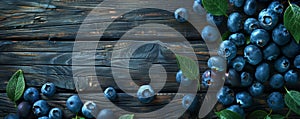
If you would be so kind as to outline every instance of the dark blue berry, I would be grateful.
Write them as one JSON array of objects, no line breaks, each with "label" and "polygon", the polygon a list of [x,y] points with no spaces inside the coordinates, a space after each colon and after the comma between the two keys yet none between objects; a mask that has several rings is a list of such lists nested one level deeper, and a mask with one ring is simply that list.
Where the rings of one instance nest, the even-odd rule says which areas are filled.
[{"label": "dark blue berry", "polygon": [[281,46],[286,44],[290,41],[291,37],[290,33],[288,31],[284,25],[280,24],[272,31],[272,36],[273,40],[277,45]]},{"label": "dark blue berry", "polygon": [[250,64],[255,65],[259,64],[262,60],[263,56],[261,55],[263,55],[261,51],[257,46],[253,45],[249,45],[245,47],[244,52],[244,57],[245,57],[247,62]]},{"label": "dark blue berry", "polygon": [[208,23],[214,26],[217,25],[215,26],[220,26],[224,21],[225,17],[224,19],[224,16],[216,16],[209,13],[206,14],[206,19]]},{"label": "dark blue berry", "polygon": [[179,70],[176,75],[176,79],[177,83],[179,83],[183,85],[184,86],[190,86],[192,84],[192,80],[189,79],[183,75],[182,70]]},{"label": "dark blue berry", "polygon": [[279,58],[274,62],[274,66],[275,70],[281,73],[285,72],[289,69],[290,65],[290,61],[285,57],[283,56]]},{"label": "dark blue berry", "polygon": [[104,94],[107,99],[111,100],[115,100],[117,97],[117,93],[113,87],[109,87],[105,89]]},{"label": "dark blue berry", "polygon": [[261,27],[267,30],[270,30],[274,28],[277,24],[279,20],[277,13],[276,13],[272,10],[268,9],[264,9],[259,13],[258,20],[259,22]]},{"label": "dark blue berry", "polygon": [[272,88],[277,89],[283,87],[284,83],[284,77],[280,74],[275,74],[270,78],[270,82],[269,83]]},{"label": "dark blue berry", "polygon": [[214,73],[210,70],[206,70],[202,75],[202,79],[201,77],[202,81],[201,84],[202,82],[203,86],[207,88],[213,84],[214,80],[212,76],[212,73]]},{"label": "dark blue berry", "polygon": [[231,13],[228,18],[227,25],[228,30],[231,32],[236,32],[242,29],[242,15],[240,13],[236,12],[232,13]]},{"label": "dark blue berry", "polygon": [[246,72],[242,72],[241,75],[241,84],[243,87],[247,87],[251,85],[253,81],[253,78],[250,73]]},{"label": "dark blue berry", "polygon": [[96,104],[97,103],[95,103],[92,101],[87,101],[87,103],[86,101],[82,107],[82,114],[87,118],[94,118],[94,115],[97,111],[98,113],[98,108]]},{"label": "dark blue berry", "polygon": [[30,102],[30,103],[34,103],[35,101],[39,100],[39,95],[40,97],[39,92],[36,88],[32,87],[31,87],[27,89],[26,89],[23,96],[24,100]]},{"label": "dark blue berry", "polygon": [[243,108],[242,108],[238,105],[233,105],[227,108],[226,109],[236,113],[240,115],[241,117],[245,117],[245,112]]},{"label": "dark blue berry", "polygon": [[208,67],[215,71],[224,71],[226,68],[227,64],[224,58],[223,58],[219,56],[213,56],[211,57],[210,57],[207,63]]},{"label": "dark blue berry", "polygon": [[244,0],[230,0],[230,3],[237,7],[242,7],[244,3]]},{"label": "dark blue berry", "polygon": [[183,8],[178,8],[174,13],[175,19],[179,22],[186,22],[187,21],[189,16],[188,13],[187,9]]},{"label": "dark blue berry", "polygon": [[218,102],[219,102],[224,105],[229,105],[233,103],[235,99],[234,95],[234,91],[228,87],[227,86],[223,86],[217,94],[217,96]]},{"label": "dark blue berry", "polygon": [[297,55],[294,60],[294,66],[299,69],[300,69],[300,55]]},{"label": "dark blue berry", "polygon": [[255,44],[260,47],[263,47],[269,42],[270,38],[269,34],[266,30],[262,29],[258,29],[254,30],[251,34],[250,39],[251,43]]},{"label": "dark blue berry", "polygon": [[268,9],[270,9],[277,13],[278,14],[282,14],[284,10],[284,8],[283,4],[279,3],[279,1],[274,1],[271,3],[270,4],[268,7]]},{"label": "dark blue berry", "polygon": [[296,85],[298,83],[299,77],[298,72],[295,70],[290,70],[286,72],[284,76],[284,80],[285,80],[287,84],[292,85]]},{"label": "dark blue berry", "polygon": [[218,27],[210,26],[212,25],[208,25],[204,27],[201,33],[201,36],[205,42],[214,42],[220,39],[221,37],[220,33],[217,28]]},{"label": "dark blue berry", "polygon": [[116,116],[115,116],[113,111],[109,109],[102,109],[99,113],[98,112],[97,119],[116,119]]},{"label": "dark blue berry", "polygon": [[235,69],[237,71],[242,71],[246,63],[246,59],[245,61],[244,57],[240,56],[237,56],[237,57],[233,59],[230,63],[231,67]]},{"label": "dark blue berry", "polygon": [[18,115],[21,115],[19,116],[24,118],[29,116],[27,115],[29,115],[31,111],[32,105],[28,102],[23,101],[23,103],[22,101],[19,105],[18,103],[18,111],[17,109]]},{"label": "dark blue berry", "polygon": [[67,99],[66,104],[67,110],[68,108],[71,112],[75,113],[77,113],[82,109],[80,108],[84,105],[83,104],[78,95],[76,94],[73,95]]},{"label": "dark blue berry", "polygon": [[52,108],[49,113],[49,117],[48,115],[49,119],[62,119],[63,115],[63,113],[61,109],[59,108]]},{"label": "dark blue berry", "polygon": [[235,70],[231,68],[227,71],[229,72],[224,75],[226,75],[225,79],[226,78],[225,82],[226,80],[226,84],[227,83],[234,87],[238,87],[242,85],[241,84],[240,74],[235,71]]},{"label": "dark blue berry", "polygon": [[34,113],[34,115],[38,116],[36,117],[46,116],[48,113],[50,109],[49,105],[48,105],[47,101],[43,100],[39,100],[37,101],[33,104],[33,105],[32,109]]},{"label": "dark blue berry", "polygon": [[289,58],[293,58],[300,53],[300,45],[296,43],[297,42],[293,39],[291,39],[291,41],[287,44],[281,47],[282,54]]},{"label": "dark blue berry", "polygon": [[256,0],[246,0],[244,7],[244,10],[245,14],[250,15],[254,15],[256,12],[257,8],[257,4]]},{"label": "dark blue berry", "polygon": [[274,92],[272,93],[268,96],[267,103],[269,107],[273,110],[277,111],[278,110],[282,110],[284,107],[284,103],[285,105],[284,99],[282,94],[278,92]]},{"label": "dark blue berry", "polygon": [[255,30],[260,28],[259,21],[257,19],[253,18],[249,18],[245,20],[244,25],[244,30],[249,34],[250,34]]},{"label": "dark blue berry", "polygon": [[236,45],[228,40],[226,40],[222,42],[221,43],[218,50],[218,55],[225,58],[229,61],[234,58],[235,58],[235,57],[237,53],[237,49]]},{"label": "dark blue berry", "polygon": [[229,41],[233,43],[237,46],[243,46],[244,45],[246,41],[245,37],[243,33],[235,33],[231,35],[230,35],[228,39]]},{"label": "dark blue berry", "polygon": [[256,80],[262,83],[266,82],[268,79],[270,75],[270,68],[269,64],[265,63],[263,63],[258,66],[257,67],[255,72],[255,76]]},{"label": "dark blue berry", "polygon": [[142,103],[149,103],[154,99],[155,93],[153,89],[150,85],[142,85],[138,90],[137,94],[138,100]]},{"label": "dark blue berry", "polygon": [[271,42],[270,44],[266,46],[263,50],[263,55],[265,60],[269,60],[269,61],[277,59],[277,58],[280,54],[280,49],[275,43]]},{"label": "dark blue berry", "polygon": [[241,105],[241,107],[245,107],[246,108],[251,106],[253,102],[252,97],[249,93],[244,91],[244,92],[237,93],[236,95],[236,99],[237,103]]},{"label": "dark blue berry", "polygon": [[56,88],[54,83],[52,83],[48,82],[44,84],[41,89],[42,94],[48,97],[50,97],[54,95],[56,91]]},{"label": "dark blue berry", "polygon": [[263,84],[262,84],[258,82],[254,82],[256,83],[253,83],[251,87],[249,89],[250,94],[255,97],[260,95],[263,94],[264,88]]}]

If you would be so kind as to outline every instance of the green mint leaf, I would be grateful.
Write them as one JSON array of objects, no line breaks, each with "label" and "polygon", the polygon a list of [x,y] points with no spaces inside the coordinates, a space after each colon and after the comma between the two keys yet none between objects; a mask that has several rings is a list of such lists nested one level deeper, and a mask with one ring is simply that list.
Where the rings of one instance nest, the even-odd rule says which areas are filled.
[{"label": "green mint leaf", "polygon": [[202,0],[203,5],[206,10],[213,15],[219,16],[223,15],[227,16],[226,12],[227,12],[229,6],[228,4],[228,0]]},{"label": "green mint leaf", "polygon": [[8,83],[6,87],[6,92],[8,97],[11,101],[15,102],[20,99],[25,89],[25,83],[23,74],[22,70],[19,70],[13,74]]},{"label": "green mint leaf", "polygon": [[285,116],[283,116],[279,114],[273,114],[275,115],[270,115],[270,118],[273,119],[285,119]]},{"label": "green mint leaf", "polygon": [[250,44],[251,43],[249,35],[247,38],[246,36],[246,44]]},{"label": "green mint leaf", "polygon": [[287,95],[288,93],[292,99],[298,104],[296,105],[300,105],[300,92],[292,90],[291,91],[287,91]]},{"label": "green mint leaf", "polygon": [[268,115],[264,118],[267,119],[273,119]]},{"label": "green mint leaf", "polygon": [[219,112],[215,112],[217,116],[221,119],[242,119],[241,115],[238,114],[238,113],[225,109]]},{"label": "green mint leaf", "polygon": [[294,38],[295,39],[297,43],[299,43],[300,37],[299,31],[300,29],[300,7],[294,4],[290,4],[288,8],[285,10],[284,17],[284,25],[288,30]]},{"label": "green mint leaf", "polygon": [[222,34],[222,39],[223,41],[227,39],[231,34],[231,32],[230,31],[226,31],[226,32]]},{"label": "green mint leaf", "polygon": [[177,62],[179,65],[180,69],[181,69],[184,76],[191,80],[198,80],[199,72],[198,64],[192,59],[188,57],[180,55],[176,55]]},{"label": "green mint leaf", "polygon": [[287,93],[287,95],[286,93],[284,99],[285,97],[285,103],[289,108],[290,109],[297,114],[300,115],[300,105],[298,105],[295,101],[291,96],[291,95]]},{"label": "green mint leaf", "polygon": [[127,114],[120,116],[119,119],[133,119],[134,118],[134,114]]},{"label": "green mint leaf", "polygon": [[257,111],[252,111],[254,112],[250,113],[249,118],[252,119],[265,119],[265,117],[269,115],[268,114],[266,111],[260,110],[255,110]]}]

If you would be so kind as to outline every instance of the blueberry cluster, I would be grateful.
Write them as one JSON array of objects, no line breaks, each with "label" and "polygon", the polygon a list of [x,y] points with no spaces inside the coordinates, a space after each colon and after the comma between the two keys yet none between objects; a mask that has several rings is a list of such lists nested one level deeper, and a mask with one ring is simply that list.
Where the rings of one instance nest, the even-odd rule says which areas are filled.
[{"label": "blueberry cluster", "polygon": [[[266,102],[268,106],[271,110],[282,110],[285,106],[284,97],[280,90],[287,86],[299,84],[300,54],[300,46],[292,36],[283,24],[283,16],[285,8],[283,1],[271,0],[229,0],[233,12],[228,15],[226,22],[226,16],[215,16],[209,13],[207,15],[207,22],[210,24],[203,28],[201,35],[203,40],[207,43],[214,43],[221,37],[218,32],[218,27],[227,27],[227,31],[229,34],[220,44],[216,51],[217,55],[209,57],[207,64],[210,69],[204,72],[201,78],[201,82],[204,87],[214,86],[214,82],[218,80],[225,80],[225,86],[223,86],[217,94],[218,102],[224,105],[227,109],[235,112],[245,118],[246,115],[243,109],[251,107],[254,102],[254,98],[261,96],[267,88],[271,88],[274,91],[267,97]],[[180,82],[185,85],[189,85],[190,82],[182,75],[182,71],[178,71],[176,78],[177,82]],[[200,0],[195,0],[195,5],[202,5]],[[197,12],[202,12],[199,8]],[[233,90],[237,88],[240,90]]]},{"label": "blueberry cluster", "polygon": [[[224,79],[227,86],[222,87],[222,88],[217,95],[218,101],[230,110],[239,114],[243,117],[245,117],[244,109],[253,105],[254,98],[262,95],[267,86],[269,86],[275,90],[282,88],[285,86],[294,85],[299,83],[299,68],[298,66],[300,54],[300,45],[296,43],[292,36],[282,23],[283,12],[284,10],[284,5],[278,1],[269,1],[269,3],[261,3],[269,5],[259,10],[257,7],[260,2],[255,0],[230,0],[230,3],[238,9],[244,5],[243,10],[245,12],[233,12],[228,16],[227,25],[227,29],[232,33],[229,37],[221,42],[217,52],[218,56],[214,56],[209,59],[208,66],[213,69],[206,71],[206,72],[215,73],[222,71],[220,67],[225,67],[216,63],[221,62],[226,62],[228,69],[225,73]],[[266,100],[268,107],[273,110],[281,110],[285,107],[284,100],[284,96],[279,92],[275,91],[270,94]],[[207,84],[207,81],[213,82],[213,80],[223,80],[211,78],[205,72],[202,76],[202,82],[206,87],[213,84]],[[238,87],[245,90],[233,92],[232,87]],[[219,61],[210,62],[210,60],[214,60],[218,57]],[[237,51],[241,50],[244,52],[238,55]],[[215,22],[218,26],[218,21]]]}]

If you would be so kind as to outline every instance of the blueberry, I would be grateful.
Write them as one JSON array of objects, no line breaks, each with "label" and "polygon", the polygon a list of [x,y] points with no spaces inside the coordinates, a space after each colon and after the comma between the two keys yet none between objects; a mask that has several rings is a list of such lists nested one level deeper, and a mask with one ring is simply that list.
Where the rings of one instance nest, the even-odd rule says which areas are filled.
[{"label": "blueberry", "polygon": [[299,79],[298,72],[295,71],[297,70],[290,70],[286,72],[284,76],[284,80],[285,80],[287,84],[294,85],[296,85],[297,84]]},{"label": "blueberry", "polygon": [[269,107],[273,110],[277,111],[278,110],[282,110],[284,107],[284,103],[285,105],[284,99],[282,94],[278,92],[274,92],[272,93],[268,96],[267,103]]},{"label": "blueberry", "polygon": [[190,86],[192,84],[192,80],[189,79],[183,75],[182,70],[179,70],[176,75],[176,79],[177,83],[179,83],[183,85],[184,86]]},{"label": "blueberry", "polygon": [[109,87],[105,89],[104,94],[105,97],[110,100],[115,100],[117,98],[117,94],[114,88],[113,87]]},{"label": "blueberry", "polygon": [[186,22],[187,21],[189,16],[188,13],[187,9],[183,8],[178,8],[174,13],[175,19],[179,22]]},{"label": "blueberry", "polygon": [[255,76],[256,80],[262,83],[266,82],[268,79],[270,75],[270,68],[269,64],[265,63],[263,63],[258,66],[257,67],[255,72]]},{"label": "blueberry", "polygon": [[214,42],[220,39],[221,37],[221,36],[217,28],[218,27],[214,27],[210,25],[208,25],[204,27],[201,33],[201,36],[205,42]]},{"label": "blueberry", "polygon": [[239,74],[233,69],[231,68],[227,71],[229,72],[224,75],[226,75],[225,79],[226,77],[226,83],[228,83],[232,86],[235,87],[239,87],[241,84],[240,74]]},{"label": "blueberry", "polygon": [[84,103],[84,106],[83,104],[81,111],[82,109],[82,114],[87,118],[94,118],[93,114],[95,114],[95,112],[98,112],[98,108],[96,104],[97,103],[95,103],[92,101],[88,101]]},{"label": "blueberry", "polygon": [[258,29],[254,30],[251,34],[250,39],[251,43],[255,44],[260,47],[263,47],[269,42],[270,38],[269,34],[266,30],[262,29]]},{"label": "blueberry", "polygon": [[227,63],[226,63],[225,59],[219,56],[213,56],[209,58],[207,63],[208,67],[215,71],[222,71],[220,72],[225,71]]},{"label": "blueberry", "polygon": [[224,105],[228,105],[233,103],[235,99],[234,95],[234,91],[228,87],[227,86],[223,86],[217,94],[217,96],[218,102],[219,102]]},{"label": "blueberry", "polygon": [[206,19],[208,23],[214,26],[216,25],[219,26],[223,24],[221,23],[223,23],[225,18],[223,17],[225,16],[216,16],[209,13],[206,14]]},{"label": "blueberry", "polygon": [[195,0],[195,2],[199,3],[202,7],[202,0]]},{"label": "blueberry", "polygon": [[244,13],[248,15],[254,15],[256,12],[257,8],[257,4],[256,0],[246,0],[244,7]]},{"label": "blueberry", "polygon": [[285,57],[283,56],[281,57],[276,60],[275,59],[274,66],[275,70],[281,73],[285,72],[289,69],[290,65],[290,61]]},{"label": "blueberry", "polygon": [[54,95],[56,91],[56,87],[55,87],[54,83],[50,83],[48,82],[44,84],[41,89],[42,94],[48,97],[50,97]]},{"label": "blueberry", "polygon": [[246,107],[244,108],[249,107],[251,106],[253,102],[252,97],[249,93],[244,91],[244,92],[237,93],[236,95],[236,99],[237,103],[241,105],[241,107]]},{"label": "blueberry", "polygon": [[270,30],[274,28],[278,22],[279,20],[277,13],[276,13],[272,10],[268,9],[264,9],[259,13],[258,20],[259,22],[261,27],[267,30]]},{"label": "blueberry", "polygon": [[39,119],[49,119],[49,117],[47,116],[43,116],[41,117],[37,118]]},{"label": "blueberry", "polygon": [[256,46],[254,45],[249,45],[245,47],[244,52],[244,56],[246,59],[246,60],[249,64],[256,65],[262,61],[262,56],[263,58],[261,50]]},{"label": "blueberry", "polygon": [[269,60],[269,61],[277,59],[277,58],[280,54],[280,49],[275,43],[271,42],[270,44],[266,46],[263,50],[263,55],[265,60]]},{"label": "blueberry", "polygon": [[116,118],[113,111],[109,109],[103,109],[98,113],[97,118],[98,119],[116,119]]},{"label": "blueberry", "polygon": [[32,105],[28,102],[24,101],[18,104],[18,108],[17,112],[19,113],[17,114],[21,116],[19,117],[27,117],[30,113],[32,106],[31,108]]},{"label": "blueberry", "polygon": [[48,104],[45,100],[40,100],[36,101],[33,105],[33,108],[32,109],[34,113],[34,115],[38,116],[36,117],[46,116],[48,113],[50,109],[49,105]]},{"label": "blueberry", "polygon": [[282,54],[289,58],[293,58],[300,53],[300,48],[299,43],[298,45],[294,39],[290,39],[292,40],[287,44],[281,47]]},{"label": "blueberry", "polygon": [[241,76],[241,84],[243,87],[247,87],[251,85],[253,81],[253,78],[250,73],[246,72],[242,72],[240,78]]},{"label": "blueberry", "polygon": [[27,89],[26,89],[23,96],[24,100],[30,102],[30,103],[34,103],[35,101],[39,100],[39,92],[36,88],[32,87],[31,87]]},{"label": "blueberry", "polygon": [[237,49],[236,45],[228,40],[226,40],[222,42],[221,43],[218,50],[218,55],[225,58],[229,61],[234,58],[235,58],[235,57],[237,53]]},{"label": "blueberry", "polygon": [[59,108],[52,108],[49,113],[49,117],[48,115],[49,119],[62,119],[63,115],[63,113],[61,109]]},{"label": "blueberry", "polygon": [[277,73],[278,74],[274,74],[270,79],[270,82],[269,83],[272,88],[277,89],[283,87],[284,83],[284,79],[282,75]]},{"label": "blueberry", "polygon": [[228,18],[227,25],[228,30],[231,32],[236,32],[242,29],[242,15],[240,13],[236,12],[232,13],[231,13]]},{"label": "blueberry", "polygon": [[284,6],[280,3],[278,2],[280,1],[274,1],[271,3],[270,4],[268,7],[268,9],[270,9],[277,13],[278,14],[282,14],[284,10]]},{"label": "blueberry", "polygon": [[150,85],[142,85],[138,90],[137,94],[138,100],[142,103],[149,103],[154,99],[155,95],[155,93],[153,89]]},{"label": "blueberry", "polygon": [[200,15],[204,15],[206,12],[204,8],[202,7],[201,3],[198,2],[200,1],[195,0],[197,1],[194,1],[193,7],[193,11],[198,14]]},{"label": "blueberry", "polygon": [[188,94],[184,96],[182,100],[182,104],[183,108],[188,110],[192,112],[196,111],[197,109],[198,106],[199,108],[198,101],[199,100],[198,96],[197,96],[193,94]]},{"label": "blueberry", "polygon": [[6,119],[20,119],[19,115],[11,113],[7,115],[3,118]]},{"label": "blueberry", "polygon": [[260,95],[263,94],[264,88],[263,84],[262,84],[258,82],[254,82],[256,83],[253,83],[251,87],[249,89],[250,94],[255,97]]},{"label": "blueberry", "polygon": [[250,34],[255,30],[260,28],[260,26],[258,20],[254,18],[247,18],[244,23],[244,30],[249,34]]},{"label": "blueberry", "polygon": [[201,77],[202,81],[202,85],[203,83],[204,87],[208,88],[211,84],[212,86],[212,84],[214,81],[214,79],[212,77],[212,73],[214,73],[210,70],[206,70],[202,75],[202,79]]},{"label": "blueberry", "polygon": [[242,108],[238,105],[233,105],[227,108],[226,109],[236,113],[240,115],[241,117],[245,117],[245,113],[243,109],[244,108]]},{"label": "blueberry", "polygon": [[244,45],[246,41],[245,37],[243,33],[235,33],[231,35],[230,35],[228,39],[229,41],[233,43],[237,46],[243,46]]},{"label": "blueberry", "polygon": [[281,46],[286,44],[290,41],[291,37],[290,33],[288,31],[284,25],[280,24],[272,31],[272,36],[273,40],[277,45]]},{"label": "blueberry", "polygon": [[239,7],[243,6],[244,2],[244,0],[230,0],[230,3],[237,7]]},{"label": "blueberry", "polygon": [[293,62],[295,67],[299,69],[300,69],[300,55],[297,55],[294,60],[294,62]]},{"label": "blueberry", "polygon": [[242,71],[246,63],[246,59],[245,61],[244,57],[240,56],[237,56],[237,57],[233,59],[230,63],[231,67],[237,71]]},{"label": "blueberry", "polygon": [[75,94],[71,96],[67,99],[66,104],[67,109],[74,113],[78,113],[83,105],[83,104],[80,99],[78,95],[76,94]]}]

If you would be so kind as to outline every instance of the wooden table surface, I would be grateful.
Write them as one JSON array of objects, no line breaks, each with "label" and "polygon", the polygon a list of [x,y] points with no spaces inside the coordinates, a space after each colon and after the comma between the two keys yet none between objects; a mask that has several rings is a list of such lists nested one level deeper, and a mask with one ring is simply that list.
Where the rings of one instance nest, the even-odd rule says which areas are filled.
[{"label": "wooden table surface", "polygon": [[[41,97],[48,101],[51,106],[59,107],[64,110],[64,118],[70,118],[76,116],[66,109],[65,104],[66,99],[76,92],[74,81],[82,81],[81,84],[86,84],[88,88],[83,86],[76,90],[85,90],[89,92],[85,96],[92,99],[96,98],[103,98],[102,94],[95,94],[100,85],[93,85],[100,81],[103,89],[109,86],[113,86],[117,88],[119,99],[113,103],[122,108],[130,108],[131,111],[154,110],[161,108],[170,102],[176,93],[179,86],[176,82],[175,77],[178,68],[174,54],[167,49],[153,44],[146,45],[137,53],[133,57],[130,61],[129,67],[119,66],[120,70],[129,68],[134,82],[139,85],[148,83],[150,79],[148,75],[148,69],[151,64],[161,64],[167,72],[167,79],[166,84],[158,94],[154,102],[149,104],[139,104],[136,99],[124,94],[115,84],[111,71],[111,59],[113,49],[121,33],[126,32],[127,26],[134,25],[136,17],[146,23],[155,21],[157,23],[166,23],[179,30],[191,43],[197,56],[201,75],[207,68],[206,62],[209,57],[209,53],[205,44],[197,33],[193,32],[189,26],[177,23],[169,13],[159,12],[154,10],[144,11],[144,14],[138,13],[132,13],[122,17],[122,21],[118,21],[115,28],[108,32],[98,44],[96,51],[95,61],[97,62],[95,69],[103,73],[95,75],[90,75],[86,69],[95,65],[77,65],[78,70],[87,75],[83,76],[77,76],[73,74],[72,63],[72,53],[76,52],[81,53],[83,51],[73,51],[73,47],[77,32],[81,24],[85,18],[95,6],[102,2],[102,0],[24,0],[2,0],[0,3],[0,98],[0,119],[7,114],[17,112],[12,102],[7,98],[5,89],[7,82],[12,74],[19,69],[23,69],[26,82],[26,87],[36,87],[39,89],[45,82],[54,82],[59,89],[53,98]],[[264,109],[269,110],[265,104],[267,94],[255,99],[255,105],[245,110],[250,112],[256,109]],[[115,14],[114,10],[100,12],[103,22],[109,19]],[[197,114],[187,112],[180,118],[196,118]],[[171,110],[164,118],[176,118],[171,115],[176,115],[177,110]],[[198,93],[202,101],[206,92],[206,88],[202,88]],[[181,48],[183,43],[174,41],[174,47]],[[222,109],[222,105],[216,105],[214,111]],[[205,118],[216,118],[213,112]],[[111,107],[104,102],[97,102],[105,107]],[[121,50],[130,46],[126,45],[117,47]],[[164,32],[163,28],[157,28],[157,32]],[[86,38],[85,42],[94,42]],[[156,55],[159,51],[162,56],[159,57]],[[286,109],[278,113],[286,113]],[[177,100],[176,103],[180,104],[181,100]],[[92,59],[92,57],[87,56],[86,59]],[[156,117],[142,117],[145,118],[158,118]],[[135,3],[127,3],[131,5],[135,5]],[[297,118],[293,113],[292,117]],[[179,8],[181,3],[177,3]],[[122,62],[121,58],[120,60],[115,62]],[[132,91],[136,88],[132,86]],[[265,91],[270,93],[270,90]],[[92,34],[88,32],[86,34]]]}]

